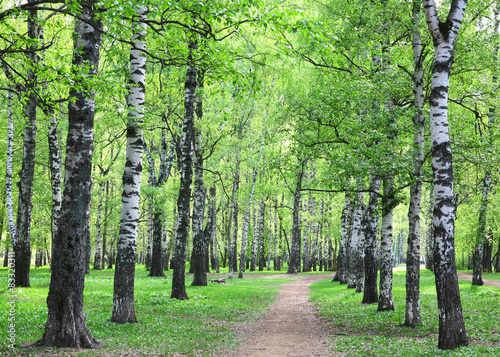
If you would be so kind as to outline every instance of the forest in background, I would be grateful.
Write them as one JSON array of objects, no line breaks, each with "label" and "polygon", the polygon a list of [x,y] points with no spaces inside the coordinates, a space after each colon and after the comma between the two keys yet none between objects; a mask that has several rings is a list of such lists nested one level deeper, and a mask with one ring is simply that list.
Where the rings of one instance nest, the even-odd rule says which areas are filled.
[{"label": "forest in background", "polygon": [[[390,235],[391,263],[404,261],[409,230],[408,210],[411,188],[420,181],[422,197],[419,240],[425,262],[432,268],[432,216],[434,207],[429,118],[434,47],[419,1],[342,2],[300,1],[247,1],[216,2],[104,1],[96,5],[102,29],[98,70],[73,63],[74,15],[84,12],[78,2],[30,2],[16,7],[14,2],[2,1],[0,55],[3,67],[0,146],[8,148],[10,121],[12,125],[12,211],[17,213],[17,233],[23,235],[19,219],[23,185],[16,185],[26,159],[26,139],[32,136],[34,172],[31,220],[24,229],[37,265],[51,261],[54,226],[54,154],[64,163],[68,132],[68,92],[80,89],[95,96],[91,198],[89,215],[87,265],[97,270],[114,265],[120,229],[127,126],[130,119],[130,59],[138,22],[145,24],[145,96],[140,123],[144,138],[143,170],[137,243],[137,260],[150,267],[153,261],[166,268],[175,250],[184,148],[182,139],[189,68],[197,68],[194,129],[196,140],[186,150],[194,152],[193,226],[186,241],[187,260],[191,260],[196,232],[210,229],[212,264],[230,265],[234,272],[241,271],[240,260],[261,268],[280,265],[298,251],[298,271],[336,266],[343,240],[363,257],[361,245],[348,237],[357,214],[360,225],[365,207],[372,207],[371,218],[393,216]],[[473,268],[500,271],[497,180],[498,152],[497,92],[499,3],[481,0],[469,2],[456,44],[450,79],[448,113],[453,169],[456,259],[459,269]],[[11,248],[6,190],[1,192],[0,233],[5,255]],[[421,68],[422,108],[415,108],[416,69]],[[0,171],[8,173],[8,149],[0,151]],[[378,238],[389,227],[376,219],[372,224]],[[451,2],[438,2],[440,18],[446,18]],[[149,8],[146,19],[137,22],[137,9]],[[33,100],[36,123],[26,114]],[[415,132],[421,130],[422,146],[415,141]],[[419,34],[419,52],[415,55],[415,34]],[[368,199],[380,198],[380,204],[373,206]],[[375,243],[376,256],[385,252]],[[2,175],[0,184],[5,188],[7,179]]]}]

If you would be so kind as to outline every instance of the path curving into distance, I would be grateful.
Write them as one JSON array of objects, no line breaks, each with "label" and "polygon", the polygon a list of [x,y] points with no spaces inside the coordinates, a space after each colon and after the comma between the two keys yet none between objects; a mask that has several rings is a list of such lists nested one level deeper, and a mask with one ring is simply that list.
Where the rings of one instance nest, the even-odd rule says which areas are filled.
[{"label": "path curving into distance", "polygon": [[294,281],[283,284],[275,300],[271,305],[264,317],[257,319],[251,323],[241,326],[239,336],[243,341],[236,351],[232,352],[231,356],[239,356],[252,357],[256,356],[269,357],[284,357],[332,356],[328,351],[328,341],[327,336],[333,333],[328,324],[321,320],[317,315],[316,311],[308,300],[309,284],[325,279],[332,279],[334,274],[327,275],[298,275],[299,280]]}]

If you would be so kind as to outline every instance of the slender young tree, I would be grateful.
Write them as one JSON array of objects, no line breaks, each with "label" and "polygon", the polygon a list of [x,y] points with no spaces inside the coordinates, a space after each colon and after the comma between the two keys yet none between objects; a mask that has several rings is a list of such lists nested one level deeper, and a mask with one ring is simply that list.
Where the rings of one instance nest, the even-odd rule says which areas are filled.
[{"label": "slender young tree", "polygon": [[178,199],[177,201],[178,213],[175,248],[171,298],[182,300],[188,299],[185,287],[185,270],[187,242],[189,227],[189,217],[190,209],[191,189],[193,173],[193,154],[195,98],[197,83],[197,68],[193,60],[193,53],[197,48],[197,42],[190,40],[189,45],[189,54],[187,68],[187,75],[185,83],[185,110],[183,123],[182,144],[181,179]]},{"label": "slender young tree", "polygon": [[89,224],[88,220],[90,205],[91,180],[95,102],[91,86],[92,80],[96,75],[98,70],[100,41],[102,24],[97,17],[97,1],[91,0],[83,5],[76,21],[74,29],[75,36],[73,66],[82,72],[77,73],[76,85],[70,89],[70,100],[68,106],[68,133],[66,145],[65,179],[59,228],[54,237],[54,251],[58,253],[53,256],[52,272],[47,302],[48,314],[44,335],[35,345],[44,346],[83,348],[95,348],[101,345],[91,334],[86,325],[83,298],[86,245],[86,234]]},{"label": "slender young tree", "polygon": [[[39,38],[39,27],[37,10],[33,9],[28,11],[27,25],[28,29],[27,33],[31,42],[28,54],[29,65],[30,67],[27,74],[27,80],[25,88],[25,101],[23,107],[25,122],[23,140],[23,153],[22,168],[20,174],[18,204],[18,209],[16,223],[16,236],[14,247],[16,265],[15,274],[15,286],[24,287],[30,287],[29,274],[31,259],[31,249],[30,245],[33,186],[35,167],[36,131],[37,127],[36,118],[36,112],[38,100],[36,88],[37,75],[36,70],[39,60],[37,48],[38,46],[37,42]],[[34,2],[34,0],[29,0],[29,2]]]},{"label": "slender young tree", "polygon": [[195,97],[195,107],[196,119],[198,123],[198,129],[195,129],[194,148],[194,192],[193,215],[193,239],[192,266],[194,274],[191,286],[207,286],[207,281],[206,267],[207,259],[206,248],[208,243],[207,238],[203,232],[203,221],[205,206],[206,190],[204,186],[203,175],[204,164],[203,140],[201,129],[201,125],[203,117],[203,93],[204,71],[201,69],[198,70],[198,82],[197,93]]},{"label": "slender young tree", "polygon": [[445,22],[441,23],[434,0],[423,0],[424,10],[429,30],[433,39],[434,49],[434,61],[432,67],[432,80],[430,98],[430,124],[432,157],[432,167],[434,175],[434,212],[433,216],[434,236],[434,264],[439,316],[439,337],[438,348],[446,350],[464,346],[468,344],[464,322],[456,269],[454,238],[454,226],[456,207],[453,189],[453,170],[448,117],[448,95],[450,75],[457,38],[464,17],[467,0],[452,0],[449,12]]},{"label": "slender young tree", "polygon": [[[240,258],[240,265],[238,278],[243,278],[243,274],[245,271],[246,255],[246,251],[248,236],[248,232],[250,217],[250,211],[252,206],[252,202],[255,191],[255,189],[258,173],[258,169],[257,167],[253,169],[252,186],[249,199],[248,207],[245,213],[243,225],[242,240]],[[260,160],[260,153],[259,155],[259,162]]]},{"label": "slender young tree", "polygon": [[424,78],[423,63],[424,57],[420,32],[421,3],[420,0],[414,0],[412,11],[412,41],[414,66],[413,77],[414,107],[415,113],[413,117],[414,130],[413,175],[415,180],[410,189],[410,200],[408,214],[409,228],[408,239],[406,273],[406,301],[405,326],[414,327],[421,324],[420,309],[420,296],[419,292],[420,278],[420,222],[422,187],[422,167],[424,160],[424,132],[425,118],[423,109],[424,97]]},{"label": "slender young tree", "polygon": [[210,242],[210,254],[212,262],[212,269],[219,273],[219,257],[217,237],[217,230],[216,215],[217,211],[216,206],[216,188],[215,186],[209,189],[209,210],[208,214],[207,225],[205,229],[204,234],[208,235],[208,238]]},{"label": "slender young tree", "polygon": [[132,44],[130,52],[130,61],[129,82],[127,100],[128,107],[126,161],[122,180],[123,184],[122,205],[114,280],[113,308],[111,321],[117,323],[136,323],[134,303],[135,260],[136,256],[137,237],[140,213],[140,193],[142,174],[143,133],[141,125],[144,117],[146,67],[146,57],[144,52],[146,44],[146,30],[147,8],[137,9],[137,19],[132,22],[133,27]]},{"label": "slender young tree", "polygon": [[[478,221],[478,225],[476,237],[476,245],[473,256],[473,268],[472,285],[476,285],[480,286],[484,284],[482,277],[482,272],[485,268],[483,265],[483,247],[486,241],[486,226],[489,201],[489,196],[492,186],[492,178],[491,169],[487,167],[483,180],[483,184]],[[488,129],[486,133],[489,146],[493,147],[493,129],[495,122],[496,111],[494,107],[490,107],[488,115],[489,119],[488,124]],[[497,1],[494,12],[494,16],[493,34],[498,35],[499,24],[500,20],[498,15],[500,11],[500,3]],[[498,45],[495,45],[493,51],[493,60],[496,65],[498,61]],[[494,86],[493,91],[495,91],[498,80],[497,74],[494,74],[492,80]],[[496,254],[500,256],[500,252]]]},{"label": "slender young tree", "polygon": [[[160,204],[155,197],[150,197],[151,206],[147,207],[151,210],[149,213],[152,217],[150,224],[152,229],[152,248],[149,277],[164,277],[163,266],[163,249],[162,245],[163,227],[163,211]],[[149,169],[150,173],[148,182],[150,186],[157,187],[163,186],[168,180],[173,163],[175,154],[175,138],[171,138],[170,148],[167,156],[167,144],[165,132],[166,131],[162,130],[161,138],[160,161],[158,176],[156,174],[155,163],[147,145],[143,142],[145,152],[149,165]]]},{"label": "slender young tree", "polygon": [[300,239],[301,241],[300,232],[300,219],[301,193],[303,174],[303,169],[300,167],[298,172],[297,177],[296,187],[294,193],[293,219],[292,236],[292,240],[290,252],[289,265],[287,273],[290,274],[296,274],[300,268]]}]

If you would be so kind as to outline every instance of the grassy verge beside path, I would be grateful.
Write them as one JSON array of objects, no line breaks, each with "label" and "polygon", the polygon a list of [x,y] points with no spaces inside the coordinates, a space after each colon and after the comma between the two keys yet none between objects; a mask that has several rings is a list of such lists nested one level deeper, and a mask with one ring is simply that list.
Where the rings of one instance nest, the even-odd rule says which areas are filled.
[{"label": "grassy verge beside path", "polygon": [[481,287],[471,286],[470,282],[460,281],[460,289],[466,327],[470,341],[469,347],[451,351],[442,351],[437,349],[438,327],[438,317],[434,275],[429,270],[421,270],[421,307],[422,325],[414,329],[401,326],[405,320],[405,271],[394,271],[394,288],[393,288],[395,311],[379,313],[376,305],[361,304],[362,295],[336,282],[325,280],[311,285],[311,301],[320,308],[320,314],[330,322],[336,332],[332,339],[335,353],[346,356],[500,356],[500,288],[483,286]]},{"label": "grassy verge beside path", "polygon": [[[31,356],[56,356],[60,355],[83,356],[200,356],[221,355],[234,348],[235,342],[232,325],[260,317],[274,299],[281,284],[296,278],[286,276],[261,279],[238,279],[226,280],[227,284],[209,283],[208,287],[191,287],[192,276],[186,279],[187,293],[190,299],[186,301],[171,300],[171,271],[167,272],[167,278],[149,278],[144,267],[139,266],[136,271],[135,293],[136,301],[136,312],[139,323],[120,325],[109,322],[112,310],[113,282],[114,270],[92,271],[85,281],[85,311],[87,318],[87,325],[94,336],[104,343],[104,347],[97,350],[80,351],[63,349],[54,350],[18,348],[15,354]],[[50,277],[49,269],[45,268],[32,269],[30,279],[32,288],[16,288],[16,345],[24,345],[36,341],[42,337],[47,316],[46,299],[48,292]],[[0,355],[7,353],[6,343],[8,326],[3,316],[9,310],[7,288],[7,268],[0,268],[0,311],[2,315],[0,319]]]}]

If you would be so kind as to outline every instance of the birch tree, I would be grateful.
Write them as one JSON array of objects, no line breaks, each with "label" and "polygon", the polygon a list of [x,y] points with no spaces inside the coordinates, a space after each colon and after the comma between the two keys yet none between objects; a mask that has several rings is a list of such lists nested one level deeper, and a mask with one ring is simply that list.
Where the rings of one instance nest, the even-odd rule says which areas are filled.
[{"label": "birch tree", "polygon": [[[32,206],[33,186],[35,167],[36,129],[37,129],[36,116],[36,112],[38,100],[36,84],[37,78],[36,70],[39,60],[38,52],[37,52],[39,33],[38,14],[36,9],[28,11],[27,25],[28,29],[27,34],[30,41],[30,45],[28,53],[29,69],[27,74],[25,90],[25,101],[23,107],[25,122],[23,140],[23,158],[19,184],[18,209],[16,220],[16,236],[14,247],[16,265],[15,274],[15,286],[24,287],[30,287],[29,274],[31,259],[30,235],[31,229]],[[34,2],[34,0],[29,0],[29,2]]]},{"label": "birch tree", "polygon": [[203,233],[203,222],[205,203],[206,190],[204,186],[203,175],[204,166],[203,136],[201,130],[201,125],[203,117],[203,95],[204,69],[198,69],[197,93],[195,99],[195,110],[198,128],[199,129],[195,129],[194,148],[194,192],[193,215],[193,247],[192,258],[194,274],[192,286],[207,286],[206,266],[207,252],[206,248],[208,243],[205,239],[206,237]]},{"label": "birch tree", "polygon": [[137,18],[132,23],[133,29],[132,44],[130,52],[129,79],[127,102],[128,109],[127,130],[126,162],[122,180],[123,184],[122,205],[114,280],[113,307],[111,321],[117,323],[136,323],[134,300],[135,261],[140,212],[140,194],[142,175],[143,134],[142,124],[144,116],[146,68],[146,57],[144,52],[146,45],[146,32],[147,8],[143,7],[137,10]]},{"label": "birch tree", "polygon": [[339,251],[337,259],[337,270],[335,275],[332,281],[337,281],[341,284],[347,284],[347,279],[349,271],[349,260],[348,249],[350,242],[351,233],[352,225],[352,219],[354,212],[355,207],[354,203],[351,199],[351,195],[349,191],[345,191],[345,202],[341,217],[341,237]]},{"label": "birch tree", "polygon": [[92,81],[98,71],[100,41],[102,25],[97,16],[97,1],[91,0],[82,7],[74,26],[75,35],[73,65],[75,70],[80,70],[74,86],[70,90],[70,100],[68,106],[68,134],[66,145],[65,179],[59,228],[54,237],[54,250],[58,253],[53,257],[52,272],[47,302],[48,316],[43,337],[34,344],[37,346],[71,347],[76,348],[96,348],[102,344],[92,336],[86,325],[83,298],[86,244],[86,234],[89,224],[88,220],[90,204],[91,178],[93,143],[93,130],[95,107],[95,101],[92,89]]},{"label": "birch tree", "polygon": [[182,143],[181,179],[179,193],[177,202],[178,212],[173,274],[171,298],[182,300],[188,299],[185,287],[185,269],[187,242],[189,227],[189,221],[191,190],[193,171],[193,150],[194,130],[195,98],[197,83],[197,68],[193,60],[193,53],[197,48],[197,42],[190,39],[189,46],[189,54],[187,68],[187,74],[185,82],[185,109],[183,122]]},{"label": "birch tree", "polygon": [[413,176],[414,182],[411,186],[410,191],[410,200],[408,212],[408,218],[409,224],[406,272],[406,293],[405,326],[414,327],[421,323],[420,312],[420,237],[420,223],[422,188],[422,166],[424,162],[424,130],[425,118],[423,109],[424,99],[424,79],[423,62],[424,58],[422,42],[420,31],[421,5],[419,0],[414,0],[412,11],[412,43],[414,68],[413,73],[413,85],[414,101],[413,101],[415,113],[413,117],[414,130],[413,141],[414,145],[413,158]]},{"label": "birch tree", "polygon": [[[491,170],[489,167],[484,174],[482,191],[481,194],[481,203],[479,211],[478,223],[476,239],[476,245],[473,256],[473,268],[472,285],[483,285],[484,283],[482,279],[483,263],[483,246],[486,240],[486,228],[489,199],[490,192],[492,188],[492,175]],[[488,120],[487,140],[490,147],[493,146],[493,128],[495,121],[496,111],[494,107],[490,107],[488,115],[489,121]],[[500,3],[497,1],[494,12],[494,17],[493,34],[498,36],[499,25],[500,21],[499,17],[500,9]],[[495,44],[493,51],[493,63],[498,64],[498,54],[499,46]],[[494,86],[493,91],[495,91],[498,80],[497,75],[494,73],[492,80]]]},{"label": "birch tree", "polygon": [[293,216],[292,239],[290,252],[289,265],[287,273],[290,274],[296,274],[300,269],[300,242],[301,238],[300,227],[300,208],[302,199],[301,198],[302,181],[303,177],[303,169],[304,168],[300,167],[297,174],[297,179],[295,191],[293,191],[294,197]]},{"label": "birch tree", "polygon": [[369,201],[364,218],[362,228],[365,241],[364,244],[364,291],[362,303],[374,303],[379,301],[377,289],[377,281],[378,265],[376,253],[377,240],[378,215],[379,197],[380,193],[381,177],[377,175],[372,175],[370,179],[370,188]]},{"label": "birch tree", "polygon": [[441,22],[434,0],[423,0],[424,10],[428,28],[433,39],[434,49],[434,61],[432,67],[432,79],[430,99],[430,124],[432,156],[432,167],[434,175],[434,212],[433,216],[434,236],[434,264],[439,316],[439,337],[438,348],[446,350],[456,348],[468,344],[464,322],[456,269],[454,237],[454,225],[456,209],[453,188],[453,169],[450,142],[448,115],[448,95],[450,75],[457,38],[464,17],[467,0],[452,0],[446,22]]}]

